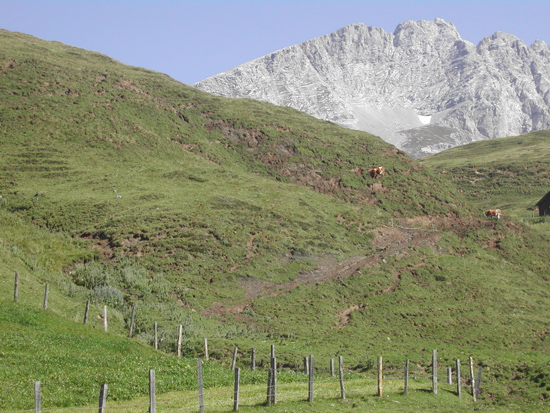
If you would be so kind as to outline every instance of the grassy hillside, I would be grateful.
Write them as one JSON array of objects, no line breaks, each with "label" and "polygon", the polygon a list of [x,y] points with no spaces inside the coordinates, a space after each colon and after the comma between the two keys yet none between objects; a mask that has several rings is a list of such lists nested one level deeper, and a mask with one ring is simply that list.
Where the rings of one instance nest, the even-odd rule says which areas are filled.
[{"label": "grassy hillside", "polygon": [[[439,348],[442,365],[472,355],[487,373],[482,399],[486,406],[538,406],[550,397],[547,335],[549,330],[550,294],[547,254],[550,237],[509,219],[494,223],[477,217],[480,204],[472,204],[449,178],[411,159],[378,138],[315,119],[294,110],[248,100],[231,100],[214,97],[148,70],[125,66],[103,55],[0,30],[0,258],[1,298],[7,303],[13,295],[13,272],[21,274],[21,303],[12,310],[0,310],[8,324],[13,310],[32,318],[40,306],[45,283],[51,283],[50,312],[80,325],[85,301],[91,300],[96,318],[88,330],[102,328],[97,316],[106,304],[113,321],[109,335],[125,335],[132,305],[137,305],[135,339],[150,346],[154,321],[161,325],[161,352],[174,352],[176,325],[184,325],[184,356],[201,356],[204,336],[209,340],[212,358],[227,366],[234,346],[242,349],[244,361],[253,346],[265,355],[275,343],[280,364],[297,369],[305,355],[315,353],[320,366],[341,354],[356,371],[371,371],[376,356],[384,355],[389,371],[400,371],[406,357],[423,366],[432,348]],[[141,370],[151,363],[138,345],[124,344]],[[3,342],[20,342],[20,328],[3,328]],[[21,356],[21,380],[39,379]],[[369,168],[384,164],[387,175],[376,180],[368,175]],[[16,397],[21,388],[10,387],[9,409],[22,408]],[[127,399],[141,393],[128,380],[121,391]],[[58,340],[56,353],[79,357]],[[52,323],[45,318],[34,327],[49,334]],[[68,395],[58,403],[83,404],[85,399]],[[28,346],[27,353],[52,349]],[[75,371],[70,381],[76,383],[83,372]]]},{"label": "grassy hillside", "polygon": [[451,179],[468,199],[470,203],[482,210],[501,208],[505,214],[523,217],[530,215],[535,205],[550,189],[550,144],[550,131],[540,131],[520,136],[476,142],[448,150],[424,159],[421,163],[438,171],[440,175]]},{"label": "grassy hillside", "polygon": [[[453,194],[451,186],[377,138],[349,131],[291,110],[251,101],[218,99],[149,71],[121,65],[102,55],[3,31],[2,36],[2,154],[2,207],[41,227],[66,233],[94,245],[98,257],[120,264],[123,257],[170,280],[172,293],[188,306],[207,306],[215,298],[233,298],[241,295],[235,281],[244,277],[275,281],[290,280],[303,270],[316,268],[316,257],[330,255],[340,259],[362,253],[371,246],[369,230],[394,215],[434,214],[445,215],[461,209],[461,201]],[[378,182],[369,177],[367,168],[384,163],[388,175]],[[73,274],[76,282],[95,289],[94,282]],[[148,292],[136,290],[131,296],[137,297]]]},{"label": "grassy hillside", "polygon": [[[15,409],[34,409],[34,398],[32,392],[35,380],[40,380],[42,405],[45,410],[54,407],[72,407],[80,405],[96,405],[101,384],[107,384],[109,403],[121,401],[141,395],[149,395],[149,369],[155,369],[157,391],[160,394],[175,390],[197,390],[196,360],[188,357],[180,358],[160,352],[132,340],[72,322],[49,311],[45,311],[1,299],[2,310],[0,314],[0,339],[2,346],[0,372],[0,410],[5,411]],[[232,385],[234,376],[231,370],[217,363],[204,361],[204,385],[206,389]],[[251,372],[243,369],[242,384],[249,384],[264,380],[264,371]],[[283,374],[282,382],[292,382],[292,376]]]}]

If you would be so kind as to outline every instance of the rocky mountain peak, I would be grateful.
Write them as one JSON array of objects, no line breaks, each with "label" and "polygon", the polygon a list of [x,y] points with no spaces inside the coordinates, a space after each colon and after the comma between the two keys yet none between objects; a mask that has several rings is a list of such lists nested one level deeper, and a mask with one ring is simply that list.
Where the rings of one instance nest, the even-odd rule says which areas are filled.
[{"label": "rocky mountain peak", "polygon": [[330,34],[274,52],[197,83],[196,87],[220,96],[252,98],[294,108],[353,129],[363,130],[379,136],[415,157],[420,157],[475,140],[517,135],[535,130],[550,129],[550,50],[544,42],[537,41],[530,47],[514,35],[498,32],[481,40],[477,46],[462,39],[454,25],[442,19],[402,22],[392,33],[360,23],[350,24]]},{"label": "rocky mountain peak", "polygon": [[495,32],[493,35],[483,38],[479,43],[477,47],[480,52],[484,52],[486,51],[490,52],[494,55],[498,55],[502,53],[507,54],[511,52],[515,54],[528,54],[530,51],[527,45],[520,39],[514,35],[502,32]]},{"label": "rocky mountain peak", "polygon": [[548,53],[550,50],[550,48],[544,41],[540,40],[535,40],[530,47],[535,51],[538,53]]},{"label": "rocky mountain peak", "polygon": [[442,44],[451,43],[458,40],[462,40],[454,24],[448,23],[442,19],[436,19],[432,21],[424,20],[416,21],[410,20],[398,25],[394,32],[394,45],[397,47],[414,47],[427,41],[434,43]]},{"label": "rocky mountain peak", "polygon": [[540,40],[535,40],[530,47],[540,58],[548,64],[550,64],[550,46],[547,45],[544,41]]}]

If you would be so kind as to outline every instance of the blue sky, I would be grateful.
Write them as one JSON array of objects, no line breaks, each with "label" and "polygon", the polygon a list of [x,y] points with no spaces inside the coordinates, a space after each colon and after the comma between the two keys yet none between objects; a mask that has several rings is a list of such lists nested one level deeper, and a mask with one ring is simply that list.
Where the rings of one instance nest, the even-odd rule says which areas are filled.
[{"label": "blue sky", "polygon": [[432,20],[438,17],[455,24],[462,38],[476,44],[484,37],[499,31],[514,34],[529,45],[538,38],[550,45],[550,0],[460,0],[456,1],[436,0],[404,1],[400,0],[149,0],[0,0],[0,28],[30,34],[46,40],[56,40],[70,45],[100,52],[129,65],[139,66],[164,73],[188,85],[279,49],[330,33],[346,25],[359,22],[393,32],[398,24],[407,20]]}]

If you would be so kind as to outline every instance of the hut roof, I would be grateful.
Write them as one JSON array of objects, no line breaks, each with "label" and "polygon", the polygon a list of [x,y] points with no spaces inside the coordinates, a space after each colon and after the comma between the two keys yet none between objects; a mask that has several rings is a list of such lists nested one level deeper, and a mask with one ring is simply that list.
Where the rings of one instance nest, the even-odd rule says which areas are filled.
[{"label": "hut roof", "polygon": [[550,192],[548,192],[541,200],[540,199],[536,205],[537,206],[541,206],[539,205],[550,203]]}]

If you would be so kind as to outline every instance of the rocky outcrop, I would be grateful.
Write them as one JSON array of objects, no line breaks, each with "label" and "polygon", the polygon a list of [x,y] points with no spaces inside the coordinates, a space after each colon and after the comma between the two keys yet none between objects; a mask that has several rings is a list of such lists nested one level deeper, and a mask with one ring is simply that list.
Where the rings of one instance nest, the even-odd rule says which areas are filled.
[{"label": "rocky outcrop", "polygon": [[454,25],[441,19],[430,21],[408,21],[399,25],[393,34],[360,23],[347,26],[331,34],[280,50],[199,82],[193,86],[219,96],[249,98],[267,101],[277,105],[288,106],[353,129],[363,130],[379,136],[416,158],[475,140],[517,135],[535,130],[550,129],[550,48],[540,40],[528,46],[515,36],[499,32],[480,41],[477,46],[461,38]]}]

